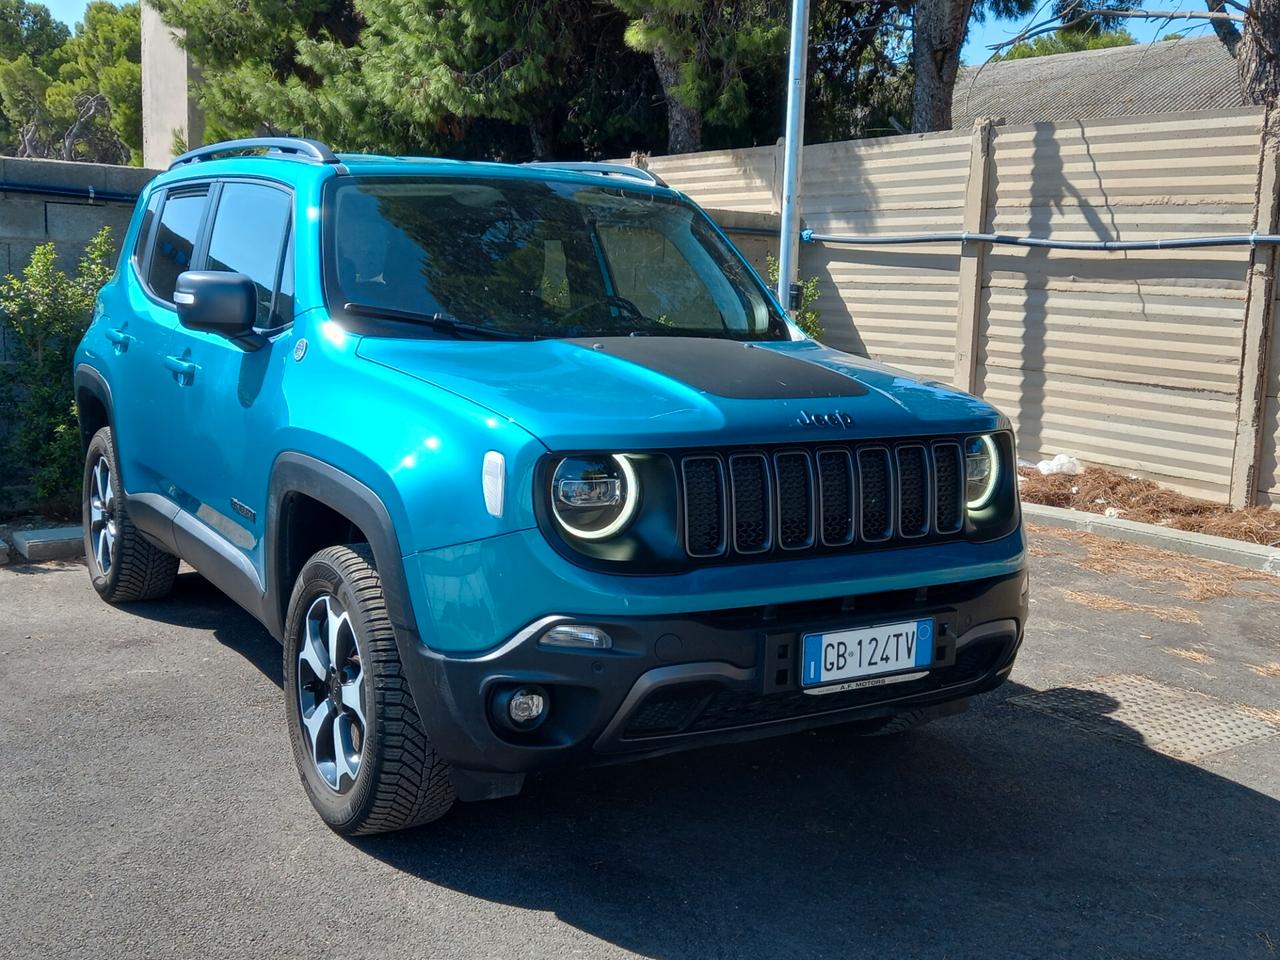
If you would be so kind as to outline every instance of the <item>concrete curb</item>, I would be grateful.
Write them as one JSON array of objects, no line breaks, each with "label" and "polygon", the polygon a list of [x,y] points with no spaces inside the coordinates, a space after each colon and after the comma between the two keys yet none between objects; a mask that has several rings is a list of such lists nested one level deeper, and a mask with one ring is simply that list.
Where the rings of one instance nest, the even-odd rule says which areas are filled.
[{"label": "concrete curb", "polygon": [[1028,521],[1054,527],[1079,530],[1143,545],[1260,571],[1280,576],[1280,548],[1259,545],[1221,537],[1189,532],[1069,509],[1029,503],[1023,503],[1023,514]]},{"label": "concrete curb", "polygon": [[14,547],[18,553],[29,562],[41,562],[55,560],[73,560],[84,556],[84,548],[82,527],[77,525],[51,528],[12,531],[11,536]]}]

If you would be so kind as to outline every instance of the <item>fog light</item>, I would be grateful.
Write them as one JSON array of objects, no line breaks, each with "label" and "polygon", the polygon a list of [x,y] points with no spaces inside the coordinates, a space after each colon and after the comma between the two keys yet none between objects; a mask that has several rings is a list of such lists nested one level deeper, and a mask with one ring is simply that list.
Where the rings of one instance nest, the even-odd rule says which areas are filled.
[{"label": "fog light", "polygon": [[539,642],[544,645],[562,647],[596,649],[612,649],[612,639],[605,631],[595,626],[575,624],[560,624],[549,629],[543,634]]},{"label": "fog light", "polygon": [[549,709],[549,697],[546,690],[536,684],[516,687],[508,687],[497,692],[491,702],[491,717],[498,725],[509,730],[522,733],[530,732],[540,726],[547,717]]},{"label": "fog light", "polygon": [[508,712],[512,720],[523,725],[531,722],[537,719],[542,715],[545,708],[545,700],[541,692],[529,689],[520,689],[512,695],[508,705]]}]

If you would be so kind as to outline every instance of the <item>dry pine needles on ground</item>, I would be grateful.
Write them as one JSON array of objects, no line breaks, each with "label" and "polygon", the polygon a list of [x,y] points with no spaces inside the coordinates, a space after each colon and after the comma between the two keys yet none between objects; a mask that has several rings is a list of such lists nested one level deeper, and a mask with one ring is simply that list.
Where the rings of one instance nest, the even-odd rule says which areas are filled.
[{"label": "dry pine needles on ground", "polygon": [[1187,496],[1164,488],[1152,481],[1101,468],[1092,467],[1075,476],[1060,474],[1044,476],[1034,469],[1021,468],[1019,486],[1022,499],[1027,502],[1103,514],[1111,507],[1120,518],[1273,546],[1280,545],[1280,512],[1262,506],[1238,509]]}]

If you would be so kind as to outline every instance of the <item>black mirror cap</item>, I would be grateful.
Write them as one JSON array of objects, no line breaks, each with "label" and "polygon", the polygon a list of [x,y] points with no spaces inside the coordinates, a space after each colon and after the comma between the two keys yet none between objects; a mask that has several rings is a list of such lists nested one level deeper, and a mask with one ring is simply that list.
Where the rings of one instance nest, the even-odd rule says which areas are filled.
[{"label": "black mirror cap", "polygon": [[230,340],[247,351],[256,350],[264,344],[265,338],[254,330],[257,311],[257,291],[253,280],[244,274],[215,271],[186,271],[177,278],[174,295],[174,301],[180,323],[190,329],[217,334]]}]

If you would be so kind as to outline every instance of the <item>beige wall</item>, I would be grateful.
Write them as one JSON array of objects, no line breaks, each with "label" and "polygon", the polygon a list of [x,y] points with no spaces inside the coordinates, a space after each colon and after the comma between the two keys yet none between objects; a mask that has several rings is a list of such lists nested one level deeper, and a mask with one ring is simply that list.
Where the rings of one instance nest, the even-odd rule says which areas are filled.
[{"label": "beige wall", "polygon": [[[1277,305],[1248,305],[1250,268],[1270,263],[1273,249],[1244,246],[1146,252],[1089,253],[968,244],[950,244],[899,246],[802,246],[801,273],[822,279],[821,308],[828,342],[940,380],[966,383],[962,318],[968,300],[974,320],[973,387],[1014,419],[1022,456],[1033,460],[1066,451],[1088,462],[1151,476],[1179,490],[1224,502],[1251,469],[1258,500],[1280,503],[1280,336],[1276,332]],[[805,148],[802,214],[804,225],[818,232],[879,235],[964,230],[1080,240],[1124,240],[1251,233],[1258,204],[1261,112],[1244,110],[992,128],[988,152],[980,154],[972,131],[815,145]],[[767,197],[777,212],[777,179],[766,176],[772,148],[651,160],[665,179],[709,207],[761,210]],[[1241,384],[1258,369],[1244,369],[1246,311],[1271,330],[1259,458],[1252,457],[1249,411],[1241,412]]]}]

